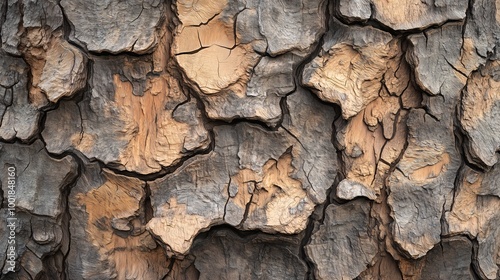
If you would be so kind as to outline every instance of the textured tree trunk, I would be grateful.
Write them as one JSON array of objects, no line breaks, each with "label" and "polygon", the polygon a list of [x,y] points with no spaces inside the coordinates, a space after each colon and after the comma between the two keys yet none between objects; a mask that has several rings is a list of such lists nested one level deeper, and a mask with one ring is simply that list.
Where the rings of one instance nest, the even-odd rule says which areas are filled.
[{"label": "textured tree trunk", "polygon": [[1,279],[231,279],[413,279],[500,279],[500,0],[195,0],[1,0],[0,5],[0,250]]}]

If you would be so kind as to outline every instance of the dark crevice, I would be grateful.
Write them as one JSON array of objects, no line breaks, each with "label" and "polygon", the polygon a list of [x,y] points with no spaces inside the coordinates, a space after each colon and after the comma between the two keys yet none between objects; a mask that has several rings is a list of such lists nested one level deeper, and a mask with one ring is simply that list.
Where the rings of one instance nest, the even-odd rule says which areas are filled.
[{"label": "dark crevice", "polygon": [[75,37],[73,42],[71,35],[74,32],[75,28],[73,24],[69,20],[67,15],[64,9],[60,3],[60,1],[58,1],[58,5],[61,10],[63,18],[63,31],[64,39],[70,44],[81,51],[82,54],[88,56],[89,52],[85,43],[78,41]]},{"label": "dark crevice", "polygon": [[156,172],[146,174],[142,174],[134,171],[125,170],[121,164],[114,163],[112,162],[106,163],[98,159],[90,159],[90,162],[97,162],[101,168],[105,168],[110,170],[117,174],[129,177],[134,177],[144,181],[153,181],[166,175],[174,172],[183,166],[185,162],[196,156],[210,153],[211,151],[210,146],[206,147],[208,148],[195,150],[188,154],[186,154],[181,158],[176,161],[171,165],[167,167],[164,167],[160,170]]},{"label": "dark crevice", "polygon": [[326,211],[327,207],[331,204],[338,204],[331,199],[335,194],[337,186],[340,180],[339,179],[342,175],[338,174],[332,186],[326,190],[326,198],[325,202],[316,205],[314,210],[312,214],[308,217],[308,222],[305,230],[304,231],[304,235],[301,240],[299,256],[303,262],[307,265],[307,279],[312,280],[316,279],[314,273],[316,265],[313,260],[309,258],[306,252],[305,246],[309,243],[313,234],[315,228],[319,226],[324,224],[324,220],[326,216]]},{"label": "dark crevice", "polygon": [[257,235],[265,235],[270,237],[273,239],[279,240],[282,238],[299,237],[301,234],[287,234],[276,232],[278,233],[269,233],[259,230],[254,229],[252,230],[241,230],[228,224],[222,224],[218,225],[212,226],[209,230],[201,232],[195,237],[193,244],[195,245],[200,241],[198,240],[203,240],[207,239],[208,235],[212,232],[224,230],[229,230],[236,234],[238,237],[243,238],[251,237]]},{"label": "dark crevice", "polygon": [[[310,280],[314,280],[315,278],[314,274],[315,268],[315,263],[308,257],[306,252],[305,247],[310,241],[313,233],[314,228],[316,224],[316,220],[313,218],[314,214],[312,214],[308,219],[307,227],[306,228],[304,232],[304,236],[301,240],[299,256],[305,263],[307,266],[307,270],[306,279]],[[315,212],[319,207],[323,207],[327,207],[322,205],[317,205],[315,208]]]},{"label": "dark crevice", "polygon": [[146,224],[153,218],[154,212],[152,205],[151,198],[151,190],[149,185],[146,181],[145,186],[145,197],[143,205],[144,213],[144,224]]},{"label": "dark crevice", "polygon": [[[303,238],[301,239],[299,257],[307,266],[306,279],[311,280],[315,280],[315,263],[307,255],[305,247],[310,241],[315,227],[319,224],[323,224],[326,213],[326,209],[332,202],[330,198],[336,191],[336,187],[341,178],[340,171],[335,179],[334,184],[327,189],[326,194],[326,200],[321,204],[316,205],[313,213],[309,216]],[[325,36],[330,32],[330,10],[334,4],[330,1],[325,2],[327,3],[321,2],[325,9],[325,32],[320,36],[318,41],[312,51],[301,62],[294,70],[294,81],[295,87],[302,87],[303,72],[306,65],[309,63],[321,53],[324,44]],[[341,118],[340,107],[324,101],[320,99],[317,95],[312,93],[308,90],[311,95],[321,104],[330,106],[334,109],[336,118]],[[334,144],[334,139],[336,134],[335,123],[335,119],[332,123],[332,139],[331,144],[336,148],[337,154],[338,165],[339,167],[343,165],[341,154],[341,151],[337,149]],[[286,98],[283,98],[281,105],[283,116],[290,115],[290,112],[286,102]],[[297,137],[289,131],[284,129],[293,137],[305,148]],[[309,180],[308,175],[304,170],[305,175]],[[319,217],[314,213],[320,213]]]},{"label": "dark crevice", "polygon": [[263,120],[258,119],[244,118],[235,117],[235,118],[228,120],[219,120],[209,119],[206,123],[210,130],[211,129],[218,126],[223,126],[227,125],[236,126],[241,123],[246,123],[254,125],[261,128],[262,129],[269,132],[273,132],[278,131],[280,127],[279,124],[275,126],[272,125],[262,121]]},{"label": "dark crevice", "polygon": [[[460,157],[461,161],[461,165],[456,174],[453,186],[454,186],[452,194],[452,200],[449,211],[453,211],[456,196],[458,192],[459,186],[461,183],[461,174],[463,173],[464,169],[467,166],[466,161],[467,163],[464,147],[464,135],[461,130],[458,119],[459,115],[459,105],[457,105],[455,111],[453,120],[454,124],[454,134],[455,148],[457,151],[457,153]],[[448,230],[445,226],[446,222],[444,219],[444,214],[443,212],[442,224],[447,234]]]},{"label": "dark crevice", "polygon": [[[227,184],[227,199],[225,204],[224,207],[223,221],[225,221],[227,206],[229,202],[229,201],[231,198],[230,192],[231,182],[231,178],[230,174],[228,174],[229,180],[229,182]],[[251,202],[251,199],[250,200]]]},{"label": "dark crevice", "polygon": [[[332,144],[336,150],[337,156],[337,160],[338,176],[339,182],[345,179],[345,174],[347,174],[347,167],[345,161],[344,163],[344,158],[343,154],[346,148],[340,143],[336,137],[341,132],[343,127],[347,126],[347,121],[341,117],[341,110],[339,106],[335,106],[335,110],[337,118],[334,121],[332,125]],[[339,199],[335,195],[334,198]]]},{"label": "dark crevice", "polygon": [[168,271],[167,274],[161,279],[164,280],[169,279],[169,277],[173,270],[173,268],[175,264],[176,259],[175,258],[171,258],[170,261],[170,263],[168,267]]},{"label": "dark crevice", "polygon": [[436,122],[440,122],[440,119],[432,113],[430,108],[426,106],[424,106],[420,109],[423,109],[425,112],[425,116],[429,116],[431,118]]},{"label": "dark crevice", "polygon": [[282,129],[286,131],[286,133],[287,133],[298,142],[301,147],[307,152],[308,149],[303,145],[299,138],[290,131],[285,127],[283,126],[281,126]]},{"label": "dark crevice", "polygon": [[[143,53],[139,53],[133,52],[132,46],[131,48],[130,46],[130,50],[125,50],[116,52],[112,52],[107,50],[99,51],[101,52],[93,51],[88,51],[86,52],[89,57],[92,56],[92,57],[101,58],[111,58],[125,56],[133,57],[138,58],[150,57],[151,56],[154,49],[154,48]],[[78,45],[70,40],[67,42],[72,43],[73,47]],[[80,49],[82,48],[81,46]]]},{"label": "dark crevice", "polygon": [[63,252],[63,270],[65,279],[71,279],[68,270],[67,272],[68,266],[68,262],[67,258],[71,249],[72,244],[71,239],[71,235],[70,226],[72,218],[69,209],[70,209],[69,204],[71,189],[75,186],[77,182],[83,174],[84,162],[78,157],[72,154],[72,158],[76,161],[78,167],[77,171],[77,175],[72,183],[68,185],[68,187],[63,191],[62,195],[65,206],[65,209],[62,215],[62,227],[65,234],[66,234],[67,240],[63,240],[60,242],[67,242],[67,251]]},{"label": "dark crevice", "polygon": [[71,33],[73,29],[74,31],[74,27],[69,20],[66,14],[64,9],[60,3],[59,1],[58,3],[58,7],[60,8],[63,19],[62,28],[63,33],[63,37],[67,42],[81,50],[82,52],[86,54],[86,51],[80,46],[75,45],[77,44],[72,44],[69,39]]},{"label": "dark crevice", "polygon": [[[302,85],[303,73],[305,65],[309,63],[321,53],[323,45],[325,41],[325,36],[329,33],[329,29],[330,27],[328,23],[329,19],[329,15],[328,8],[326,10],[327,15],[326,18],[327,19],[325,32],[321,36],[316,46],[311,53],[307,56],[302,61],[296,68],[294,71],[294,82],[297,88],[297,86],[299,86],[304,87],[303,83]],[[330,104],[331,106],[331,103],[327,103]]]},{"label": "dark crevice", "polygon": [[[294,83],[294,87],[293,91],[280,99],[279,106],[280,106],[281,114],[279,119],[275,127],[279,127],[277,126],[283,127],[283,123],[285,119],[285,116],[289,117],[290,115],[289,109],[287,101],[289,95],[295,93],[297,89],[297,85],[298,84]],[[294,78],[296,77],[294,74]]]},{"label": "dark crevice", "polygon": [[447,58],[444,55],[442,56],[450,67],[455,71],[463,76],[463,77],[468,78],[468,75],[466,74],[462,71],[456,67],[451,63],[449,62]]},{"label": "dark crevice", "polygon": [[241,221],[238,226],[239,227],[243,226],[247,219],[249,214],[251,205],[253,202],[253,198],[256,192],[258,191],[257,188],[256,182],[252,182],[254,185],[252,193],[250,198],[248,202],[245,206],[245,209],[242,220]]},{"label": "dark crevice", "polygon": [[479,263],[478,257],[479,245],[477,238],[471,239],[471,238],[467,236],[471,241],[473,246],[472,247],[472,252],[471,263],[472,263],[471,267],[471,271],[472,271],[474,276],[476,276],[480,279],[489,279],[484,274],[481,269]]},{"label": "dark crevice", "polygon": [[210,46],[201,46],[201,45],[200,43],[200,48],[199,48],[195,50],[183,52],[176,53],[175,56],[188,55],[190,55],[195,54],[203,50],[212,47]]},{"label": "dark crevice", "polygon": [[192,25],[188,25],[184,27],[200,27],[206,25],[207,25],[216,17],[222,13],[219,12],[217,13],[214,14],[214,15],[207,19],[208,20],[204,22],[200,22],[199,24]]}]

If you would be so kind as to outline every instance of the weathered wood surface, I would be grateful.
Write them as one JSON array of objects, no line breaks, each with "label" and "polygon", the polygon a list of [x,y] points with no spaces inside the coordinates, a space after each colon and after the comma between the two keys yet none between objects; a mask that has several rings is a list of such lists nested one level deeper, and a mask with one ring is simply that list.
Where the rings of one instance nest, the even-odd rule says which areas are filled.
[{"label": "weathered wood surface", "polygon": [[[1,188],[0,251],[1,279],[377,279],[500,279],[500,0],[312,0],[308,1],[204,0],[87,1],[81,0],[7,0],[0,2],[0,184]],[[11,261],[9,237],[15,236],[15,257]],[[15,207],[11,204],[15,184]]]}]

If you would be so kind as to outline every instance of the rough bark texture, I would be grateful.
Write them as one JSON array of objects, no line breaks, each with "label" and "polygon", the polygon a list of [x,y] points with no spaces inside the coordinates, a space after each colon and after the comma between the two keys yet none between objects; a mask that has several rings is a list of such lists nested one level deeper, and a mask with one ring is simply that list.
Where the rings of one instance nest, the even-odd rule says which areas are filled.
[{"label": "rough bark texture", "polygon": [[500,0],[290,0],[286,1],[230,0],[147,0],[143,1],[95,0],[3,0],[0,6],[0,279],[180,279],[357,279],[361,280],[500,279],[500,19]]}]

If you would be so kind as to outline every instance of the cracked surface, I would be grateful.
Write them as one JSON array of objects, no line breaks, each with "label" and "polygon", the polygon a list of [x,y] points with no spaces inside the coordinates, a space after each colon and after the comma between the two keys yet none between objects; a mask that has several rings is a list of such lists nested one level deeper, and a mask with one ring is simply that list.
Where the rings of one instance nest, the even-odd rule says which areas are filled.
[{"label": "cracked surface", "polygon": [[[48,112],[45,124],[46,128],[42,133],[50,152],[61,153],[69,149],[76,149],[89,158],[97,159],[118,169],[145,174],[159,172],[162,168],[175,165],[184,157],[207,147],[210,141],[208,133],[201,122],[195,99],[190,98],[176,80],[168,74],[147,76],[152,72],[152,60],[141,60],[127,55],[110,59],[94,58],[93,90],[76,104],[70,100],[56,110]],[[109,146],[112,141],[113,147]]]},{"label": "cracked surface", "polygon": [[464,232],[471,237],[477,239],[477,249],[476,247],[477,261],[475,264],[478,272],[482,278],[489,279],[498,279],[500,258],[498,256],[499,250],[500,234],[497,226],[500,217],[496,210],[500,202],[498,187],[500,180],[498,165],[495,165],[491,170],[485,173],[478,172],[468,167],[463,167],[458,177],[457,190],[455,193],[453,206],[450,211],[446,213],[447,233],[452,235],[460,232]]},{"label": "cracked surface", "polygon": [[[299,248],[300,244],[298,236],[276,236],[259,233],[255,233],[244,236],[239,236],[230,230],[226,229],[221,229],[216,231],[211,232],[207,238],[198,240],[193,244],[193,254],[196,258],[194,265],[200,272],[200,279],[213,279],[212,277],[219,279],[232,279],[237,278],[241,275],[249,275],[249,279],[298,279],[306,277],[307,268],[305,262],[298,257]],[[212,259],[221,260],[214,265]]]},{"label": "cracked surface", "polygon": [[367,105],[376,98],[382,86],[381,82],[390,65],[388,61],[394,59],[398,55],[397,42],[392,40],[392,36],[388,33],[370,27],[360,28],[350,28],[332,18],[330,25],[330,31],[327,35],[319,55],[306,65],[303,73],[302,82],[307,86],[312,87],[321,99],[330,102],[339,104],[342,110],[342,115],[345,119],[355,116]]},{"label": "cracked surface", "polygon": [[70,37],[71,40],[77,42],[86,48],[88,51],[100,53],[104,52],[117,53],[124,52],[145,53],[151,50],[157,44],[157,39],[156,28],[159,24],[163,15],[163,2],[158,0],[122,1],[68,1],[64,0],[59,3],[63,9],[68,20],[72,27]]},{"label": "cracked surface", "polygon": [[[148,224],[148,228],[165,242],[175,254],[186,254],[194,238],[200,231],[204,231],[215,225],[227,224],[246,230],[258,229],[266,232],[294,234],[304,230],[307,224],[307,219],[316,205],[324,202],[326,198],[326,190],[334,183],[336,161],[334,151],[330,148],[331,153],[323,156],[321,148],[328,145],[329,139],[318,134],[321,130],[310,130],[316,127],[329,128],[334,116],[333,111],[330,118],[309,119],[309,123],[304,123],[296,114],[310,114],[310,110],[297,107],[307,104],[326,113],[329,108],[318,103],[304,91],[291,94],[289,108],[296,109],[284,126],[276,131],[267,131],[259,126],[242,123],[232,126],[218,126],[214,128],[214,138],[215,146],[212,152],[190,159],[178,170],[172,174],[149,183],[151,188],[154,216]],[[300,137],[306,133],[310,134],[300,143],[296,137]],[[315,140],[310,137],[316,134]]]},{"label": "cracked surface", "polygon": [[375,237],[370,234],[369,217],[370,203],[364,200],[355,200],[342,205],[329,205],[325,211],[325,219],[317,231],[313,234],[309,243],[306,247],[306,252],[308,256],[317,266],[314,272],[316,278],[321,279],[352,279],[359,275],[372,260],[377,252],[377,242]]},{"label": "cracked surface", "polygon": [[[22,278],[31,279],[47,277],[62,278],[65,272],[62,266],[53,266],[47,270],[42,263],[61,263],[63,256],[67,254],[69,239],[68,241],[67,217],[65,201],[65,196],[69,187],[78,175],[76,162],[71,156],[66,156],[60,159],[51,158],[44,148],[43,142],[37,140],[32,145],[0,143],[0,166],[5,167],[15,167],[17,185],[15,190],[18,194],[16,204],[17,231],[16,238],[18,272],[16,276]],[[0,259],[2,259],[2,275],[12,276],[5,265],[8,255],[7,247],[13,244],[7,242],[10,230],[2,230],[0,234],[6,242],[2,242],[0,253]],[[8,229],[9,224],[6,217],[10,217],[8,207],[2,207],[2,213],[5,218],[1,220],[0,224],[3,228]],[[2,201],[6,203],[10,189],[6,181],[2,181],[2,193],[6,196]],[[39,171],[45,168],[52,171],[50,177]]]},{"label": "cracked surface", "polygon": [[[232,1],[180,1],[178,11],[179,24],[173,36],[172,52],[180,67],[187,77],[187,81],[196,90],[204,103],[209,118],[229,121],[242,118],[262,121],[271,126],[276,126],[282,117],[279,105],[283,97],[293,92],[295,88],[294,71],[316,44],[325,27],[323,18],[325,6],[323,1],[287,1],[270,4],[266,2],[230,0]],[[281,30],[277,34],[274,30]]]},{"label": "cracked surface", "polygon": [[169,263],[165,253],[154,241],[150,233],[146,231],[144,226],[145,222],[144,202],[145,196],[145,182],[135,178],[117,175],[106,169],[100,169],[98,164],[90,164],[85,166],[85,170],[69,195],[69,212],[73,218],[70,225],[71,243],[81,245],[71,247],[68,254],[68,272],[73,278],[80,279],[112,278],[121,279],[160,279],[168,273],[167,267]]},{"label": "cracked surface", "polygon": [[[0,2],[0,214],[0,279],[159,279],[180,280],[209,279],[423,279],[500,279],[500,133],[499,62],[500,0],[451,1],[313,0],[264,1],[254,0],[160,0],[126,1],[10,0]],[[16,206],[11,208],[12,194],[8,169],[16,167]],[[15,233],[16,256],[11,263],[9,237]],[[17,228],[11,233],[9,219],[13,209]]]},{"label": "cracked surface", "polygon": [[500,97],[499,91],[500,83],[500,77],[498,73],[499,66],[498,62],[488,62],[485,67],[472,74],[467,83],[467,87],[464,88],[461,106],[462,112],[460,119],[461,124],[467,136],[468,141],[467,154],[470,161],[479,165],[490,167],[498,162],[498,156],[497,152],[500,151],[500,135],[497,133],[491,133],[500,129],[499,115]]},{"label": "cracked surface", "polygon": [[390,191],[388,202],[391,208],[391,215],[394,219],[393,228],[394,239],[403,250],[413,258],[422,257],[440,241],[441,228],[440,223],[443,210],[448,208],[452,196],[455,177],[460,164],[455,147],[452,129],[444,126],[424,113],[423,109],[411,110],[408,121],[409,131],[409,144],[395,170],[390,176],[387,183]]},{"label": "cracked surface", "polygon": [[341,0],[338,5],[340,15],[351,22],[374,20],[394,30],[403,30],[422,29],[434,25],[438,25],[451,20],[463,20],[466,16],[466,11],[468,4],[468,0],[446,0],[442,1],[430,0],[409,0],[397,1],[391,0],[387,1],[381,0],[357,0],[353,1],[345,0]]},{"label": "cracked surface", "polygon": [[0,125],[0,138],[4,140],[11,141],[17,138],[23,140],[27,140],[33,137],[37,130],[37,125],[40,118],[40,114],[36,107],[29,102],[27,86],[28,80],[28,67],[22,59],[13,57],[0,52],[0,56],[2,65],[2,69],[6,69],[0,74],[0,89],[2,100],[0,107],[0,114],[2,117]]}]

